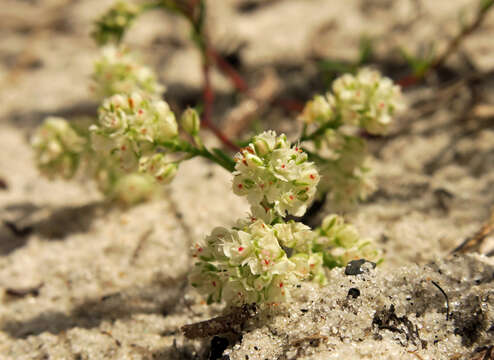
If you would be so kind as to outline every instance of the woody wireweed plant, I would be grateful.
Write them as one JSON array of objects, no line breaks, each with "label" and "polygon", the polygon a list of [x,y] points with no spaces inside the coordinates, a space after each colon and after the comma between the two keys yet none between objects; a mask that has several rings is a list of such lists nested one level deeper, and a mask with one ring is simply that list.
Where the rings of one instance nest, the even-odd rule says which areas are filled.
[{"label": "woody wireweed plant", "polygon": [[198,110],[187,108],[178,119],[163,97],[165,89],[151,69],[140,62],[139,58],[120,42],[128,26],[142,11],[156,8],[171,9],[190,17],[196,38],[201,35],[196,12],[188,13],[172,0],[138,5],[120,2],[97,21],[93,37],[102,45],[101,56],[95,63],[90,91],[101,101],[96,120],[79,123],[56,117],[48,117],[31,138],[36,162],[41,173],[48,177],[69,179],[79,172],[91,176],[105,195],[131,203],[151,196],[159,186],[172,180],[182,162],[198,156],[214,162],[233,174],[232,190],[250,203],[250,214],[230,228],[219,227],[203,240],[193,245],[193,255],[196,261],[190,278],[192,284],[211,302],[225,301],[229,304],[288,301],[296,285],[303,281],[311,281],[323,285],[328,281],[328,269],[345,265],[352,259],[364,258],[378,262],[382,256],[370,240],[361,237],[355,228],[337,215],[326,216],[320,226],[314,229],[286,217],[302,217],[314,199],[328,194],[335,207],[350,205],[367,196],[375,187],[369,173],[366,143],[358,131],[379,135],[386,133],[395,114],[404,108],[399,87],[375,70],[364,68],[353,74],[346,74],[335,80],[331,91],[324,95],[317,95],[307,103],[300,117],[303,124],[302,135],[292,143],[284,136],[268,130],[255,136],[233,156],[220,149],[208,149],[200,137],[201,119]]}]

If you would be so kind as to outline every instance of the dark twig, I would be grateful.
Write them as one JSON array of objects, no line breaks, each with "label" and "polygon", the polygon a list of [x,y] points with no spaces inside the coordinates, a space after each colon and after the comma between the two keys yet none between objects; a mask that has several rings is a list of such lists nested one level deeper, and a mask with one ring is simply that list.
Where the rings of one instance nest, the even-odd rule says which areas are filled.
[{"label": "dark twig", "polygon": [[471,252],[479,250],[483,242],[488,235],[494,231],[494,209],[492,209],[489,219],[483,224],[479,231],[478,231],[472,236],[467,238],[457,247],[451,253],[464,253]]},{"label": "dark twig", "polygon": [[32,226],[28,226],[22,227],[18,226],[17,224],[13,222],[8,220],[4,220],[3,222],[6,227],[15,235],[19,237],[25,237],[32,233],[33,229],[34,230]]},{"label": "dark twig", "polygon": [[6,294],[10,296],[15,297],[21,298],[30,295],[36,297],[39,295],[39,290],[43,287],[44,283],[41,283],[35,286],[23,288],[7,288],[5,291]]},{"label": "dark twig", "polygon": [[431,283],[442,293],[445,298],[446,302],[446,321],[449,321],[449,313],[450,315],[449,306],[449,299],[447,295],[443,289],[439,286],[439,284],[432,280],[431,279]]},{"label": "dark twig", "polygon": [[154,229],[150,228],[141,235],[139,239],[138,243],[129,261],[130,265],[134,265],[138,258],[146,240],[149,238],[153,231],[153,230]]},{"label": "dark twig", "polygon": [[462,41],[478,29],[482,24],[488,12],[494,4],[494,0],[480,0],[480,5],[474,20],[469,24],[463,27],[459,33],[450,41],[443,52],[430,62],[429,66],[421,74],[415,75],[408,75],[398,80],[397,83],[404,88],[415,84],[422,80],[429,72],[442,66],[446,62],[449,57],[457,51]]},{"label": "dark twig", "polygon": [[186,337],[191,339],[198,338],[202,338],[232,332],[236,333],[239,332],[246,321],[257,316],[257,311],[258,309],[256,304],[246,304],[241,307],[237,307],[229,314],[222,316],[216,317],[212,319],[192,324],[184,325],[181,329]]},{"label": "dark twig", "polygon": [[2,178],[0,178],[0,190],[6,190],[8,189],[8,185],[6,180]]},{"label": "dark twig", "polygon": [[494,4],[494,0],[481,0],[481,4],[474,20],[470,25],[464,26],[461,30],[449,43],[444,51],[434,60],[430,66],[430,68],[437,68],[444,64],[444,63],[458,48],[460,44],[467,36],[471,34],[480,27],[484,20],[489,10]]}]

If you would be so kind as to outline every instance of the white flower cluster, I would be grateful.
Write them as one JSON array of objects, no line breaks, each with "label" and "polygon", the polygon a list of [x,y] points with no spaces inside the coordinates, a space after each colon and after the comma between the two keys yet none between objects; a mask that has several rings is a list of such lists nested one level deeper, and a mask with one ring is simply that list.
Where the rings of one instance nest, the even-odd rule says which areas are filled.
[{"label": "white flower cluster", "polygon": [[308,102],[301,116],[307,124],[314,123],[321,125],[329,121],[337,121],[346,124],[364,127],[370,134],[386,134],[395,113],[404,109],[404,104],[399,86],[395,85],[391,79],[382,76],[378,71],[363,67],[356,75],[345,74],[334,81],[332,87],[333,92],[323,96],[317,95],[313,100]]},{"label": "white flower cluster", "polygon": [[38,128],[31,141],[33,147],[35,151],[35,157],[37,165],[41,172],[49,178],[54,178],[58,176],[67,179],[72,177],[77,169],[80,159],[80,154],[83,150],[86,143],[85,139],[77,134],[77,133],[69,124],[65,119],[57,117],[49,117],[44,121],[43,125]]},{"label": "white flower cluster", "polygon": [[215,228],[211,234],[203,241],[196,243],[193,248],[193,256],[196,262],[190,278],[191,284],[207,298],[208,303],[224,301],[231,305],[258,302],[278,302],[289,301],[291,294],[301,281],[310,281],[323,285],[327,283],[327,269],[345,266],[349,261],[363,258],[376,262],[380,261],[380,253],[370,240],[361,239],[359,233],[353,226],[346,224],[342,218],[336,215],[330,215],[324,219],[321,227],[313,231],[305,225],[293,221],[270,225],[259,219],[253,218],[238,223],[232,230],[221,227]]},{"label": "white flower cluster", "polygon": [[307,154],[297,146],[291,146],[284,135],[276,136],[276,132],[268,131],[254,137],[253,142],[234,156],[236,163],[233,184],[234,193],[241,196],[246,196],[250,204],[254,215],[265,218],[267,214],[284,217],[287,213],[296,216],[302,216],[305,212],[308,205],[314,197],[319,179],[319,174],[313,163],[307,161]]},{"label": "white flower cluster", "polygon": [[94,67],[94,71],[92,76],[93,82],[90,89],[101,99],[117,94],[129,94],[138,91],[152,97],[160,98],[166,88],[158,82],[155,73],[148,67],[143,65],[137,60],[135,55],[130,53],[128,49],[122,46],[108,45],[102,48],[102,54],[100,59],[95,62]]},{"label": "white flower cluster", "polygon": [[362,239],[354,226],[345,223],[343,218],[337,215],[329,215],[323,221],[321,227],[314,230],[317,234],[313,247],[313,250],[322,254],[324,261],[324,265],[329,268],[345,266],[350,261],[364,258],[367,260],[380,263],[382,254],[374,245],[371,239]]},{"label": "white flower cluster", "polygon": [[392,80],[383,76],[377,71],[366,68],[359,70],[356,76],[346,74],[334,81],[333,86],[333,92],[337,106],[342,115],[343,122],[355,125],[359,125],[366,129],[370,134],[382,134],[386,133],[392,120],[394,113],[404,108],[400,87],[394,84]]},{"label": "white flower cluster", "polygon": [[339,131],[328,129],[324,136],[320,152],[327,151],[327,161],[317,161],[323,181],[320,182],[318,190],[323,193],[327,193],[334,206],[341,209],[354,205],[359,200],[363,200],[375,190],[375,184],[368,164],[370,160],[367,155],[366,143],[363,139],[353,136],[344,135]]},{"label": "white flower cluster", "polygon": [[[297,223],[269,225],[259,219],[253,219],[248,222],[241,222],[235,229],[217,228],[202,242],[195,244],[192,255],[197,259],[191,278],[191,284],[207,297],[209,303],[224,300],[230,304],[239,304],[257,302],[280,302],[290,300],[290,295],[298,283],[305,279],[321,281],[325,279],[321,254],[312,254],[307,247],[312,243],[315,234],[307,226]],[[285,248],[291,248],[294,252],[288,257]],[[300,248],[307,252],[297,252]]]},{"label": "white flower cluster", "polygon": [[125,171],[136,171],[140,158],[141,162],[141,169],[148,171],[159,180],[164,180],[163,175],[170,175],[174,174],[164,156],[146,157],[149,151],[153,150],[159,143],[173,139],[178,135],[178,130],[175,116],[166,102],[161,100],[144,98],[137,92],[130,95],[115,95],[105,100],[99,110],[99,120],[98,125],[92,125],[90,129],[92,136],[92,145],[95,151],[110,155],[119,162],[121,169]]}]

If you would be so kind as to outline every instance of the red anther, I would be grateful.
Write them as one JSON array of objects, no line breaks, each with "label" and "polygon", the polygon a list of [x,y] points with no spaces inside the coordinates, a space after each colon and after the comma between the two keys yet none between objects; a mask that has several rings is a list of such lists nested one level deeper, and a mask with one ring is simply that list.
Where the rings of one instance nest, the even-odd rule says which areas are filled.
[{"label": "red anther", "polygon": [[293,195],[291,195],[289,196],[290,200],[293,200],[294,199]]},{"label": "red anther", "polygon": [[213,280],[212,284],[215,288],[216,286],[216,282],[214,281]]},{"label": "red anther", "polygon": [[254,154],[254,150],[253,152],[252,148],[248,147],[246,147],[246,149],[249,153]]},{"label": "red anther", "polygon": [[242,184],[238,184],[238,188],[241,189],[243,188],[243,185]]},{"label": "red anther", "polygon": [[125,145],[122,145],[121,148],[122,151],[125,151],[127,149]]},{"label": "red anther", "polygon": [[281,281],[279,284],[280,289],[281,288],[283,287],[283,283]]},{"label": "red anther", "polygon": [[241,252],[245,249],[243,247],[239,247],[238,250],[240,252]]},{"label": "red anther", "polygon": [[309,174],[311,175],[309,177],[313,180],[317,177],[313,174]]},{"label": "red anther", "polygon": [[264,261],[265,265],[269,265],[269,260],[265,259]]},{"label": "red anther", "polygon": [[244,158],[242,161],[244,165],[248,166],[248,164],[246,160]]},{"label": "red anther", "polygon": [[283,165],[282,163],[281,168],[285,169],[285,167],[286,167],[284,163]]},{"label": "red anther", "polygon": [[142,115],[144,111],[141,109],[139,109],[138,112],[139,115]]},{"label": "red anther", "polygon": [[132,98],[130,97],[129,96],[128,101],[130,108],[133,108],[134,106],[134,102]]}]

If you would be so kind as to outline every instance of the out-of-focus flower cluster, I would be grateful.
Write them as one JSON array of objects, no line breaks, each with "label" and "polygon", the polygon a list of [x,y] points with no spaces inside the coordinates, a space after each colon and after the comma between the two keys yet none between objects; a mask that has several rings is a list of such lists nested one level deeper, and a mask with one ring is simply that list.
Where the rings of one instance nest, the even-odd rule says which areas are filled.
[{"label": "out-of-focus flower cluster", "polygon": [[332,92],[324,96],[318,95],[308,102],[301,116],[304,122],[308,124],[315,123],[322,125],[328,122],[335,122],[362,127],[371,134],[386,134],[395,114],[404,109],[404,104],[399,86],[394,84],[392,80],[381,75],[378,71],[363,67],[356,75],[345,74],[334,81],[332,87]]},{"label": "out-of-focus flower cluster", "polygon": [[80,155],[86,144],[86,139],[82,137],[69,125],[65,119],[56,117],[48,117],[45,121],[36,131],[31,141],[32,145],[35,150],[35,157],[37,165],[41,172],[46,176],[51,179],[55,178],[59,176],[63,178],[68,179],[72,177],[77,169],[80,159]]},{"label": "out-of-focus flower cluster", "polygon": [[95,22],[95,27],[91,35],[96,42],[101,45],[111,42],[118,43],[122,38],[125,32],[131,25],[140,12],[140,7],[137,5],[127,1],[118,1],[115,5],[108,10],[100,19]]},{"label": "out-of-focus flower cluster", "polygon": [[330,269],[336,267],[343,267],[350,261],[363,258],[378,263],[382,261],[382,253],[375,246],[371,239],[361,238],[357,230],[354,226],[345,223],[342,217],[333,214],[328,216],[323,220],[322,225],[314,230],[316,234],[313,246],[313,251],[322,254],[325,266]]},{"label": "out-of-focus flower cluster", "polygon": [[99,110],[98,124],[90,127],[93,150],[97,152],[110,156],[116,160],[122,169],[128,172],[137,170],[139,166],[142,171],[152,174],[158,180],[167,182],[175,174],[174,167],[163,154],[153,154],[158,143],[174,139],[178,134],[178,130],[175,116],[166,102],[160,100],[143,98],[138,92],[130,95],[115,95],[105,100]]},{"label": "out-of-focus flower cluster", "polygon": [[317,162],[322,179],[317,190],[321,193],[328,193],[329,197],[333,204],[342,209],[348,208],[355,204],[357,200],[365,200],[375,189],[375,182],[371,174],[370,159],[367,155],[367,145],[364,140],[356,136],[344,135],[339,131],[328,129],[323,137],[319,152],[323,154],[327,154],[327,160]]},{"label": "out-of-focus flower cluster", "polygon": [[[300,117],[308,129],[313,129],[317,135],[309,139],[315,154],[314,161],[320,170],[322,179],[319,186],[319,193],[328,193],[331,201],[336,208],[345,208],[353,204],[360,199],[364,199],[376,189],[370,172],[366,141],[350,132],[352,126],[360,127],[372,134],[385,134],[392,122],[392,117],[404,108],[400,87],[396,85],[389,78],[383,77],[378,71],[367,68],[358,71],[356,75],[346,74],[338,78],[333,82],[332,91],[324,96],[317,95],[307,103]],[[302,144],[307,145],[307,141]]]},{"label": "out-of-focus flower cluster", "polygon": [[[178,140],[178,126],[174,115],[168,104],[160,98],[165,87],[158,83],[151,69],[139,63],[134,56],[124,47],[109,45],[102,49],[101,59],[96,60],[93,77],[93,90],[104,100],[98,111],[98,119],[76,126],[60,118],[48,118],[37,131],[32,141],[38,166],[42,173],[51,178],[59,176],[69,178],[74,175],[78,167],[84,167],[84,173],[93,178],[101,191],[108,197],[117,199],[127,203],[133,203],[148,199],[158,192],[158,185],[170,182],[175,176],[179,161],[173,152],[187,151],[189,145]],[[186,131],[197,137],[199,132],[200,123],[198,113],[193,109],[189,109],[184,113],[182,122]]]},{"label": "out-of-focus flower cluster", "polygon": [[123,46],[107,45],[101,49],[102,55],[94,64],[94,71],[92,76],[93,82],[91,88],[97,97],[101,99],[117,94],[130,94],[137,91],[152,97],[160,98],[166,88],[158,82],[155,74],[152,69],[140,63],[137,59],[136,55]]},{"label": "out-of-focus flower cluster", "polygon": [[296,216],[302,216],[305,212],[308,205],[314,197],[319,179],[319,174],[314,164],[307,160],[307,154],[297,145],[291,146],[284,135],[277,136],[272,130],[253,137],[253,142],[236,154],[234,158],[236,162],[233,184],[233,190],[237,195],[246,196],[251,205],[253,214],[265,218],[262,212],[284,217],[287,213]]}]

